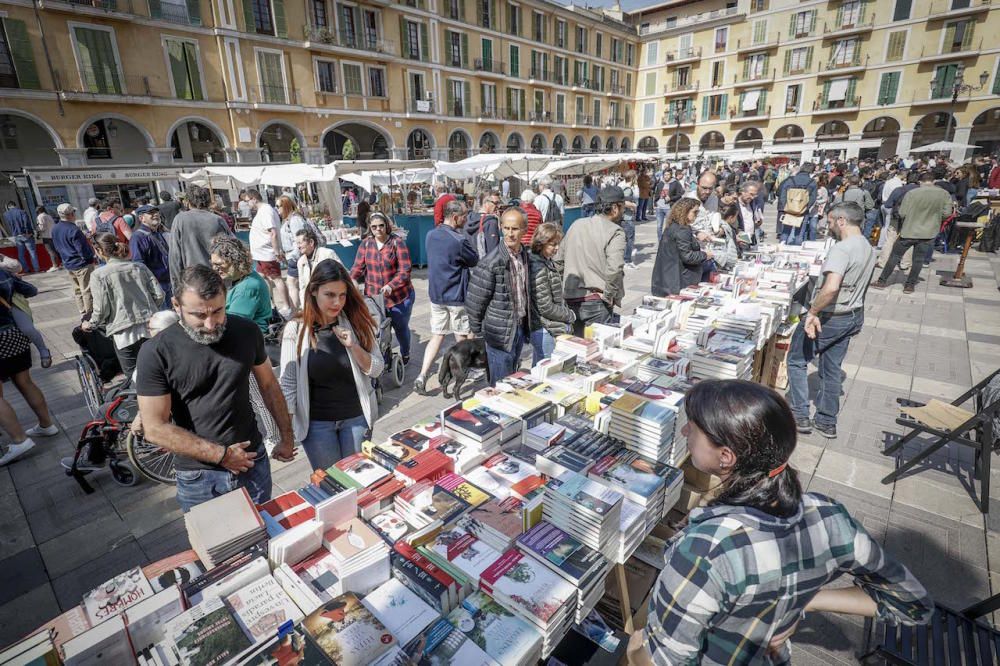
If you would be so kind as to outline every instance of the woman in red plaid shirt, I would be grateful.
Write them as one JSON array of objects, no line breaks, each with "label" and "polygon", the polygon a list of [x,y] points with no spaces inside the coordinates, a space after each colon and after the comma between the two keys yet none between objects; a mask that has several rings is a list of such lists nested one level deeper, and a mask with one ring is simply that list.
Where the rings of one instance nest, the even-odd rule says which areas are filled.
[{"label": "woman in red plaid shirt", "polygon": [[405,241],[392,232],[391,222],[383,213],[375,212],[369,216],[369,233],[360,244],[351,273],[351,279],[364,284],[364,295],[371,297],[384,296],[385,305],[398,341],[404,365],[408,363],[410,355],[410,334],[409,323],[416,294],[411,281],[411,260]]}]

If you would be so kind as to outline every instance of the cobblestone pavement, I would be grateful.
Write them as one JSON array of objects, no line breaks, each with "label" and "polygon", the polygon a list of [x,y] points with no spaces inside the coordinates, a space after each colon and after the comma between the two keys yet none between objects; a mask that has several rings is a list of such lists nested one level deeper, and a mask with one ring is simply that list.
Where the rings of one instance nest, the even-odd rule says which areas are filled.
[{"label": "cobblestone pavement", "polygon": [[[864,331],[852,342],[844,369],[846,373],[838,439],[828,441],[814,434],[802,439],[792,460],[808,490],[837,498],[895,556],[909,566],[938,600],[958,607],[990,595],[1000,583],[1000,540],[970,499],[971,452],[947,448],[918,470],[890,486],[879,480],[895,467],[895,461],[880,454],[886,440],[902,430],[894,424],[896,396],[954,398],[1000,364],[1000,257],[972,252],[966,265],[975,287],[964,290],[939,286],[937,272],[955,268],[957,255],[936,256],[913,295],[902,294],[902,276],[897,273],[889,290],[869,293]],[[61,360],[76,351],[69,332],[78,319],[68,279],[62,271],[30,278],[41,292],[32,302],[35,317],[57,360],[50,370],[33,369],[33,375],[44,391],[61,431],[58,436],[44,439],[30,455],[0,471],[0,645],[4,645],[81,600],[82,593],[132,565],[149,562],[189,547],[173,488],[142,481],[134,487],[119,487],[105,471],[90,475],[96,492],[87,495],[59,468],[59,458],[69,454],[87,416],[72,361]],[[411,388],[430,329],[425,270],[413,275],[418,297],[412,320],[416,343],[403,387],[386,391],[375,435],[380,438],[431,415],[448,401],[439,396],[436,379],[429,380],[432,397],[416,396]],[[860,620],[812,615],[802,624],[794,642],[796,663],[851,663],[862,638]],[[637,231],[638,269],[626,271],[626,310],[648,292],[655,249],[655,223],[640,224]],[[276,490],[300,487],[309,474],[304,454],[291,464],[272,463]],[[9,383],[3,390],[27,426],[35,423],[21,397]],[[1000,487],[1000,471],[994,469],[993,488]]]}]

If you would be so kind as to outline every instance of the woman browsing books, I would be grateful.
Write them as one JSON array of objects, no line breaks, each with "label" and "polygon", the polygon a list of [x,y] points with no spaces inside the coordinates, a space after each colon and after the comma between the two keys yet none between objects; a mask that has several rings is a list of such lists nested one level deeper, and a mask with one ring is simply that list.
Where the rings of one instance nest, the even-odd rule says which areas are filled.
[{"label": "woman browsing books", "polygon": [[384,361],[377,351],[375,324],[346,268],[338,262],[329,259],[320,262],[313,269],[305,292],[302,313],[284,328],[281,352],[281,385],[292,416],[295,439],[301,443],[313,469],[326,469],[342,458],[359,451],[377,417],[377,406],[372,380],[384,370]]},{"label": "woman browsing books", "polygon": [[[629,646],[630,664],[668,664],[791,663],[787,642],[805,611],[825,611],[855,614],[908,625],[928,622],[934,606],[925,589],[904,566],[890,558],[841,504],[819,494],[803,494],[796,471],[788,464],[796,443],[795,420],[787,404],[775,391],[749,381],[703,381],[695,385],[685,398],[688,422],[684,429],[694,467],[723,480],[710,504],[691,511],[687,526],[667,544],[664,567],[651,594],[647,628],[634,634]],[[834,590],[822,589],[845,573],[852,576],[856,585]]]},{"label": "woman browsing books", "polygon": [[702,274],[703,264],[714,257],[711,251],[702,251],[690,225],[696,219],[701,202],[692,198],[684,198],[673,205],[670,213],[668,225],[660,241],[653,269],[651,292],[657,296],[677,295],[685,287],[700,283]]}]

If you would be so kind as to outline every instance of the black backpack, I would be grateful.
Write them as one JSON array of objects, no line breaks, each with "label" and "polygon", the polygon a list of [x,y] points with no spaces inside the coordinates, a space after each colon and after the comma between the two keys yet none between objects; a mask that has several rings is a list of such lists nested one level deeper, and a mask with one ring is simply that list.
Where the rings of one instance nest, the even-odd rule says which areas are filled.
[{"label": "black backpack", "polygon": [[549,202],[543,222],[552,222],[562,225],[562,212],[559,208],[554,199],[546,195],[540,195],[546,198]]},{"label": "black backpack", "polygon": [[117,219],[121,219],[121,216],[117,216],[109,221],[101,220],[99,216],[95,222],[95,235],[99,233],[107,233],[116,234],[114,223]]}]

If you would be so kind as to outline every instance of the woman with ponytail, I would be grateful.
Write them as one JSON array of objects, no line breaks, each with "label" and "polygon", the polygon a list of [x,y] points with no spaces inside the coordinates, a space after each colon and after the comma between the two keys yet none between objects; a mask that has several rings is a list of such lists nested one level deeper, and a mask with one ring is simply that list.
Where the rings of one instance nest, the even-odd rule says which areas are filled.
[{"label": "woman with ponytail", "polygon": [[368,437],[378,415],[373,382],[384,370],[384,361],[376,346],[376,325],[347,269],[337,261],[326,259],[313,266],[304,295],[301,314],[287,324],[284,330],[281,351],[281,385],[292,417],[295,439],[301,442],[313,469],[326,469],[342,458],[360,451],[362,441]]},{"label": "woman with ponytail", "polygon": [[[883,621],[910,625],[928,622],[934,605],[923,587],[904,566],[890,558],[840,503],[818,494],[804,493],[790,458],[796,446],[795,420],[786,401],[773,390],[749,381],[703,381],[695,385],[685,398],[687,423],[684,428],[694,467],[722,479],[707,506],[692,509],[686,526],[667,544],[663,568],[650,597],[647,627],[633,635],[628,651],[631,664],[731,664],[790,663],[788,640],[805,611],[827,611],[879,617]],[[823,587],[845,574],[853,577],[854,586],[829,591]]]},{"label": "woman with ponytail", "polygon": [[121,368],[127,379],[131,379],[140,347],[149,335],[147,325],[149,320],[158,310],[165,296],[152,272],[144,264],[128,260],[130,253],[128,245],[119,242],[114,233],[98,233],[92,240],[93,247],[104,264],[93,271],[90,285],[93,301],[93,312],[89,320],[80,325],[85,330],[104,329],[104,334],[112,337]]}]

